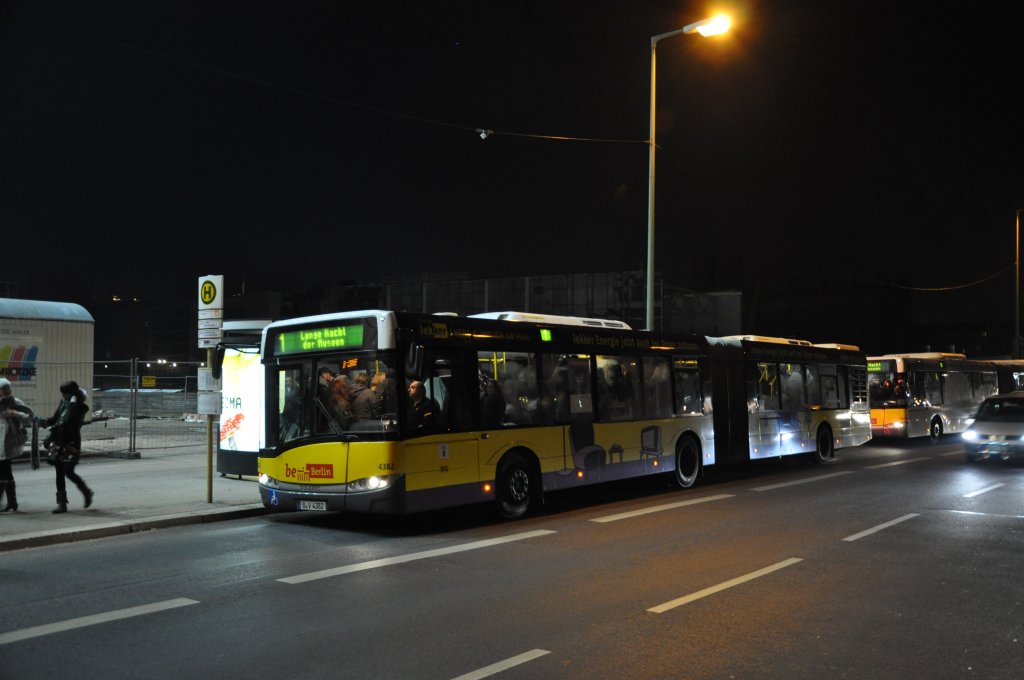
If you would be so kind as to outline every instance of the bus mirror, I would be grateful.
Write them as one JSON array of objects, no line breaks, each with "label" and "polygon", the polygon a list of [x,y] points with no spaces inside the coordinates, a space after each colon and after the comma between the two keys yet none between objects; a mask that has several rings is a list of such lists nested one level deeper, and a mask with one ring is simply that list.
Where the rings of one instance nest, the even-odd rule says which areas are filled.
[{"label": "bus mirror", "polygon": [[211,375],[214,380],[221,380],[222,369],[225,352],[225,346],[222,344],[218,344],[212,358],[211,367]]},{"label": "bus mirror", "polygon": [[424,350],[422,346],[415,344],[410,344],[406,357],[405,364],[405,371],[408,377],[413,378],[418,378],[422,375]]}]

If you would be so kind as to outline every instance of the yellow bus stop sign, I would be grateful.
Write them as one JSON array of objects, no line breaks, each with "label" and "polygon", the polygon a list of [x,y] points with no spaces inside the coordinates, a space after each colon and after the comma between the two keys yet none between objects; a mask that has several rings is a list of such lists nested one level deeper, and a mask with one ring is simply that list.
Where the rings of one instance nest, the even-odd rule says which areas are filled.
[{"label": "yellow bus stop sign", "polygon": [[223,287],[223,275],[209,275],[198,278],[198,307],[200,310],[209,309],[223,309],[223,298],[220,294],[220,291]]}]

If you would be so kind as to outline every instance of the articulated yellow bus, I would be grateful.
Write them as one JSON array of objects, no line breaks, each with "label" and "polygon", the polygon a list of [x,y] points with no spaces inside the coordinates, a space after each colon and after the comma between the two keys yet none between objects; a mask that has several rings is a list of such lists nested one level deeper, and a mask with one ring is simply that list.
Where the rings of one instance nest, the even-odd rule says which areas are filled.
[{"label": "articulated yellow bus", "polygon": [[269,509],[404,513],[490,501],[504,517],[518,517],[536,506],[544,492],[663,472],[685,489],[696,483],[702,468],[777,456],[804,455],[825,463],[838,447],[859,445],[870,438],[865,357],[856,347],[754,337],[717,338],[632,331],[622,322],[513,313],[460,317],[371,310],[314,316],[277,322],[265,327],[262,342],[266,392],[266,440],[259,457],[259,487],[263,502]]},{"label": "articulated yellow bus", "polygon": [[868,378],[870,395],[872,432],[874,436],[909,438],[929,436],[935,442],[945,433],[957,433],[968,429],[983,399],[998,392],[996,366],[989,362],[968,360],[964,354],[931,352],[922,353],[892,354],[868,357]]}]

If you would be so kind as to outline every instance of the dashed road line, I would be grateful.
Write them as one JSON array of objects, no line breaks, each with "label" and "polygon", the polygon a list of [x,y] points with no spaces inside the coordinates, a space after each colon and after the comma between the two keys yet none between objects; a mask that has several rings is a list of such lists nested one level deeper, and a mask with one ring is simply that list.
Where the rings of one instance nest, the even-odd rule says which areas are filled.
[{"label": "dashed road line", "polygon": [[911,513],[898,518],[844,538],[841,540],[848,542],[852,542],[895,525],[919,516],[919,513]]},{"label": "dashed road line", "polygon": [[199,603],[198,601],[185,598],[174,599],[86,616],[49,624],[41,625],[0,634],[0,645],[11,643],[33,638],[113,621],[135,617]]},{"label": "dashed road line", "polygon": [[897,466],[912,463],[930,460],[929,458],[917,458],[913,459],[903,460],[868,466],[865,466],[865,469],[878,469]]},{"label": "dashed road line", "polygon": [[524,653],[457,677],[452,680],[478,680],[485,678],[546,655],[550,653],[549,651],[540,649],[535,649]]},{"label": "dashed road line", "polygon": [[655,506],[648,507],[593,519],[590,520],[591,522],[602,523],[612,522],[631,518],[691,505],[707,502],[721,500],[736,497],[732,494],[720,494],[718,495],[710,496]]},{"label": "dashed road line", "polygon": [[970,492],[963,495],[964,498],[972,498],[993,490],[1001,487],[1006,485],[1004,483],[998,483]]},{"label": "dashed road line", "polygon": [[753,580],[803,561],[802,558],[791,558],[756,571],[688,595],[676,599],[648,609],[647,611],[655,613],[663,613],[669,610]]},{"label": "dashed road line", "polygon": [[797,485],[819,481],[853,473],[853,471],[842,471],[829,474],[819,475],[813,477],[805,478],[794,481],[780,483],[753,488],[750,490],[761,492]]},{"label": "dashed road line", "polygon": [[277,579],[280,583],[297,584],[371,569],[441,556],[489,547],[502,544],[557,533],[550,530],[538,530],[442,548],[364,562]]}]

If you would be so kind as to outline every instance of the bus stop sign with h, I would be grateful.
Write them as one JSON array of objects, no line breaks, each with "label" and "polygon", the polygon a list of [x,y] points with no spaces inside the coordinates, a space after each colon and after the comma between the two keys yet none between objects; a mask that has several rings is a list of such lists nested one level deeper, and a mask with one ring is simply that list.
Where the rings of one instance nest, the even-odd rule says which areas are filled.
[{"label": "bus stop sign with h", "polygon": [[213,455],[213,429],[214,417],[221,413],[221,394],[219,381],[212,380],[212,371],[214,350],[223,339],[223,275],[207,275],[198,278],[198,325],[197,330],[198,346],[207,350],[206,366],[200,369],[199,390],[197,400],[197,412],[207,416],[207,501],[212,503]]}]

